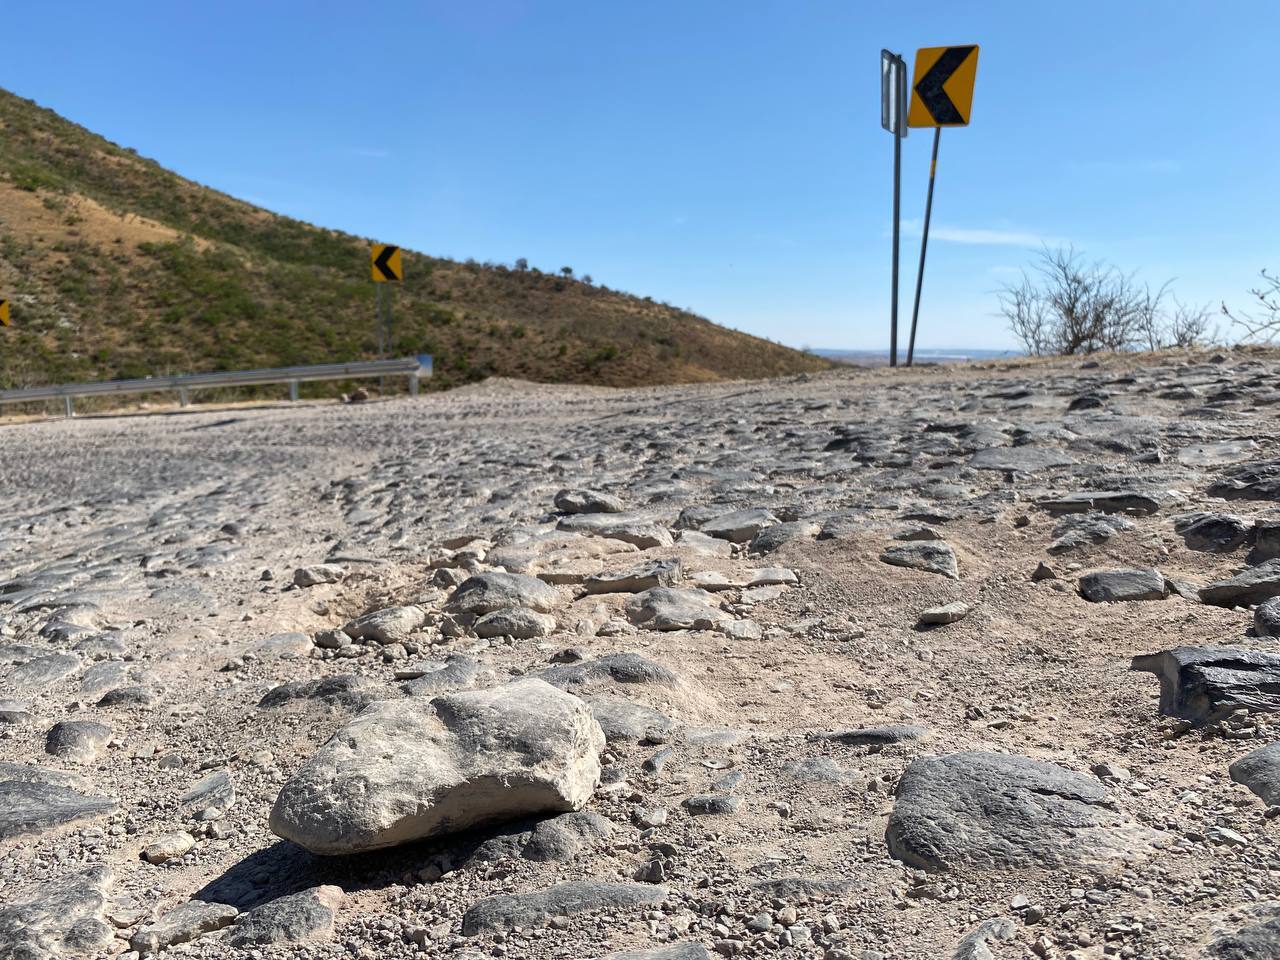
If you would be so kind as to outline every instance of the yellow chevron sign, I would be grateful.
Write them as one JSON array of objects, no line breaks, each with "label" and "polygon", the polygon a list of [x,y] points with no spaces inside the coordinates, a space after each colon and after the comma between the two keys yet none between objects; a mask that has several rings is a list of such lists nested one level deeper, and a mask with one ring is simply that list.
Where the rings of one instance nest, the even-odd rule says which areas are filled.
[{"label": "yellow chevron sign", "polygon": [[403,271],[400,247],[384,244],[373,244],[371,248],[371,269],[372,279],[376,282],[399,282],[403,280]]},{"label": "yellow chevron sign", "polygon": [[916,56],[910,102],[907,118],[909,127],[932,127],[965,126],[970,121],[979,50],[978,45],[920,48]]}]

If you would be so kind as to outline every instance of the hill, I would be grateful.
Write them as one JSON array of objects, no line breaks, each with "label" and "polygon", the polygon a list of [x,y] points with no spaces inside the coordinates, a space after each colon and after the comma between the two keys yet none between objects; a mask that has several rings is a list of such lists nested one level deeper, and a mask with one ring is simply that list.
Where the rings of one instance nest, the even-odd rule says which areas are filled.
[{"label": "hill", "polygon": [[[11,298],[14,326],[0,332],[0,386],[339,361],[375,357],[374,286],[368,277],[368,239],[318,227],[267,211],[190,181],[49,111],[0,89],[0,295]],[[828,361],[723,327],[683,310],[567,276],[492,264],[462,263],[405,250],[405,282],[395,291],[395,355],[436,354],[436,388],[496,375],[550,382],[572,382],[619,386],[773,376],[827,368]]]}]

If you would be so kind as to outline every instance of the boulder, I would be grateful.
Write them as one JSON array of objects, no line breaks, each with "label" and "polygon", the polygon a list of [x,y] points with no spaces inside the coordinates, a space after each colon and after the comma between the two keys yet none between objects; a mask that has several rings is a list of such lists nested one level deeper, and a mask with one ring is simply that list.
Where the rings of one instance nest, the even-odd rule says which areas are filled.
[{"label": "boulder", "polygon": [[321,855],[347,854],[393,846],[429,837],[458,832],[482,824],[541,813],[580,810],[591,797],[600,773],[599,755],[605,744],[604,735],[585,702],[538,679],[526,678],[500,688],[375,703],[338,731],[283,787],[271,813],[270,826],[275,833]]},{"label": "boulder", "polygon": [[1267,460],[1243,464],[1224,471],[1220,479],[1208,488],[1208,495],[1230,500],[1259,500],[1280,501],[1280,459]]},{"label": "boulder", "polygon": [[701,524],[700,529],[703,534],[735,543],[747,543],[763,530],[778,523],[778,518],[766,508],[749,508],[721,514]]},{"label": "boulder", "polygon": [[509,637],[516,639],[530,639],[548,636],[555,632],[557,625],[555,617],[525,608],[518,607],[493,611],[482,616],[475,622],[472,629],[476,636],[482,638]]},{"label": "boulder", "polygon": [[944,871],[965,867],[1013,869],[1035,867],[1101,870],[1126,857],[1144,852],[1152,837],[1115,814],[1105,788],[1095,779],[1049,763],[1017,755],[975,752],[915,759],[900,778],[887,832],[890,853],[912,867]]},{"label": "boulder", "polygon": [[425,612],[417,606],[400,606],[376,610],[351,620],[341,630],[357,642],[373,642],[385,645],[402,642],[425,623]]},{"label": "boulder", "polygon": [[144,955],[155,954],[171,946],[192,941],[205,934],[225,928],[234,922],[239,912],[233,905],[192,900],[170,909],[153,922],[142,927],[130,939],[130,948]]},{"label": "boulder", "polygon": [[46,734],[45,752],[68,762],[84,764],[91,763],[104,750],[112,735],[112,728],[107,724],[90,720],[72,720],[57,722]]},{"label": "boulder", "polygon": [[820,531],[820,525],[811,521],[788,521],[763,528],[750,540],[748,549],[751,553],[758,554],[772,553],[791,541],[814,539]]},{"label": "boulder", "polygon": [[1243,908],[1241,912],[1248,913],[1249,921],[1231,931],[1221,933],[1209,945],[1205,955],[1210,960],[1274,960],[1280,956],[1280,903],[1273,901]]},{"label": "boulder", "polygon": [[1095,572],[1082,577],[1080,581],[1080,593],[1089,602],[1104,602],[1162,600],[1167,596],[1166,580],[1160,572],[1154,569],[1128,569]]},{"label": "boulder", "polygon": [[1165,715],[1184,719],[1198,724],[1222,718],[1237,709],[1245,708],[1258,712],[1280,712],[1280,655],[1248,649],[1223,647],[1181,647],[1132,658],[1131,670],[1154,673],[1160,681],[1160,711]]},{"label": "boulder", "polygon": [[1203,552],[1224,553],[1233,551],[1246,543],[1252,532],[1251,524],[1237,515],[1202,512],[1195,512],[1173,518],[1174,529],[1183,539],[1188,548]]}]

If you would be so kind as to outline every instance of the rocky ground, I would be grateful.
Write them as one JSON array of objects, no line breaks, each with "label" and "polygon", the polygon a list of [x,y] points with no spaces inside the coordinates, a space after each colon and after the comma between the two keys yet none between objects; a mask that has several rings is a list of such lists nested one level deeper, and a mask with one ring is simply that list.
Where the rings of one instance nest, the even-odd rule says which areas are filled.
[{"label": "rocky ground", "polygon": [[1280,747],[1271,747],[1279,698],[1280,515],[1280,357],[1232,351],[1227,354],[824,374],[769,382],[623,391],[493,382],[429,398],[8,424],[0,437],[0,959],[58,956],[695,958],[1280,958]]}]

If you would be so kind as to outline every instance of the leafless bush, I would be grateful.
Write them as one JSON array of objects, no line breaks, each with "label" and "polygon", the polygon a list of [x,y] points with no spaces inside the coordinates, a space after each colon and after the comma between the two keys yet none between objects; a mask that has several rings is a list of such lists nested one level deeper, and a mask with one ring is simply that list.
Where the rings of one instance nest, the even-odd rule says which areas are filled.
[{"label": "leafless bush", "polygon": [[1183,306],[1169,295],[1169,282],[1155,289],[1103,262],[1089,263],[1071,247],[1045,248],[1018,284],[1005,285],[998,294],[1002,312],[1014,333],[1033,355],[1090,353],[1100,350],[1118,351],[1143,347],[1153,350],[1168,346],[1190,346],[1210,335],[1208,309]]},{"label": "leafless bush", "polygon": [[1260,273],[1262,280],[1261,285],[1249,291],[1256,301],[1253,312],[1236,314],[1231,312],[1224,303],[1220,311],[1234,324],[1245,329],[1245,339],[1266,343],[1273,342],[1280,333],[1280,277],[1269,273],[1264,268]]}]

